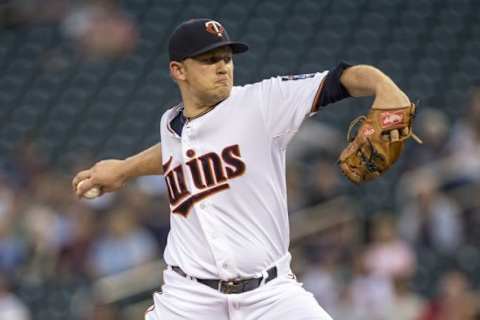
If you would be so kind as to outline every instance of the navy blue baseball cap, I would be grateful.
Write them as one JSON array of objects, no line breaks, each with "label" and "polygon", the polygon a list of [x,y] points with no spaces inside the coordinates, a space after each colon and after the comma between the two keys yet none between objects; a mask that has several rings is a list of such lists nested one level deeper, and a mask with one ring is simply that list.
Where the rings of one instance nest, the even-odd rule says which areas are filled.
[{"label": "navy blue baseball cap", "polygon": [[180,24],[171,35],[169,41],[169,53],[170,61],[179,61],[199,55],[220,47],[227,46],[231,47],[233,53],[235,54],[244,52],[248,50],[248,45],[242,42],[232,41],[224,27],[218,22],[212,19],[201,18],[197,19],[191,19]]}]

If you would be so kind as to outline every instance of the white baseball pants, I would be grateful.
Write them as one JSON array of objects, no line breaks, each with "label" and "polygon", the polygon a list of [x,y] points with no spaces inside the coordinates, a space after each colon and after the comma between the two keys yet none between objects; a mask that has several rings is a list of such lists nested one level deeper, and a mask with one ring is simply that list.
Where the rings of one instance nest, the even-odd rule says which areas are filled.
[{"label": "white baseball pants", "polygon": [[145,320],[261,320],[333,320],[330,316],[321,308],[311,293],[307,292],[299,282],[293,276],[290,269],[290,256],[289,254],[277,263],[278,277],[264,285],[254,290],[239,294],[224,294],[196,281],[184,277],[169,269],[164,271],[164,284],[162,288],[162,293],[154,293],[154,305],[148,309],[145,315]]}]

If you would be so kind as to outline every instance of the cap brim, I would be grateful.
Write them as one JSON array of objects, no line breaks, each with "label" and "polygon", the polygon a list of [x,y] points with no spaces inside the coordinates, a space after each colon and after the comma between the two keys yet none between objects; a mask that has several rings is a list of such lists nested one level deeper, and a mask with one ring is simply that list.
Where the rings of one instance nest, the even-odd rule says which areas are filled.
[{"label": "cap brim", "polygon": [[246,52],[249,48],[247,44],[241,42],[231,41],[225,41],[223,42],[219,42],[206,47],[196,52],[192,53],[189,57],[194,57],[202,54],[215,49],[222,47],[227,46],[231,47],[232,51],[232,53],[237,54],[241,53]]}]

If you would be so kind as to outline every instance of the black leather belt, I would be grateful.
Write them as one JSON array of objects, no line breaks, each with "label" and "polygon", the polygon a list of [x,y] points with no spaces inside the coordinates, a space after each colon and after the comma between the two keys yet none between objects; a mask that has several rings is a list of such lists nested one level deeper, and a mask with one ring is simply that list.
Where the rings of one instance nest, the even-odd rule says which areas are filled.
[{"label": "black leather belt", "polygon": [[[241,293],[253,290],[259,287],[262,283],[264,277],[257,278],[253,278],[234,280],[228,280],[228,281],[216,279],[200,279],[188,276],[180,267],[176,266],[171,266],[171,269],[178,274],[184,277],[194,279],[198,282],[208,286],[214,289],[226,294],[230,294]],[[264,282],[267,283],[272,280],[276,278],[278,274],[277,267],[274,266],[266,271],[268,275]]]}]

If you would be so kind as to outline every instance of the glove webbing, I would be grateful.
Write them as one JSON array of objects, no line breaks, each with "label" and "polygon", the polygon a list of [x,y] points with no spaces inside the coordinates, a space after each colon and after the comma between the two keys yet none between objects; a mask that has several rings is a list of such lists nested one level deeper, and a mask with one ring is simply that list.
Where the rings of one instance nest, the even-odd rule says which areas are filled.
[{"label": "glove webbing", "polygon": [[371,142],[370,139],[367,138],[368,143],[370,147],[370,156],[369,158],[363,153],[362,148],[359,148],[360,157],[365,164],[367,169],[370,173],[374,173],[376,172],[381,173],[381,172],[376,164],[373,160],[379,159],[383,159],[383,157],[376,151]]}]

